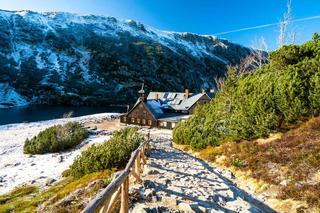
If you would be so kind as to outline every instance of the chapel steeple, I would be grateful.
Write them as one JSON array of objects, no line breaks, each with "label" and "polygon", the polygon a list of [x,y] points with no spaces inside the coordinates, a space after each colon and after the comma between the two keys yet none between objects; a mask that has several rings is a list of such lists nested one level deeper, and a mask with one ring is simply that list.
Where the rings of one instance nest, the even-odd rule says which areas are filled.
[{"label": "chapel steeple", "polygon": [[145,98],[144,84],[145,83],[143,83],[141,88],[138,92],[139,99],[142,101],[145,101],[146,97]]}]

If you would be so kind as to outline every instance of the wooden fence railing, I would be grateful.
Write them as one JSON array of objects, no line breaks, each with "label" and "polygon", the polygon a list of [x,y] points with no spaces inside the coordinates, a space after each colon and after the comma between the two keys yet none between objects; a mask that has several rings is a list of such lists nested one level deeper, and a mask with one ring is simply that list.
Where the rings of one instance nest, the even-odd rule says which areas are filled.
[{"label": "wooden fence railing", "polygon": [[93,212],[107,213],[111,212],[115,206],[117,200],[121,195],[121,204],[120,213],[127,213],[129,209],[129,196],[128,192],[129,188],[129,178],[134,176],[135,182],[141,182],[140,174],[141,174],[143,166],[146,162],[146,152],[149,148],[150,144],[149,143],[149,134],[148,139],[144,142],[131,154],[131,158],[127,164],[125,169],[116,175],[113,180],[95,199],[91,201],[88,205],[81,213],[95,213]]}]

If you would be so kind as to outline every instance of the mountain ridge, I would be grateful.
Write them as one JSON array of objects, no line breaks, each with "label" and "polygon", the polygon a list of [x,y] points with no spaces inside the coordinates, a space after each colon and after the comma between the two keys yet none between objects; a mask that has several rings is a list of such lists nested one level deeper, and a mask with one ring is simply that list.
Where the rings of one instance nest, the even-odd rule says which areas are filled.
[{"label": "mountain ridge", "polygon": [[[133,20],[120,20],[113,17],[90,15],[83,15],[61,12],[49,12],[41,13],[30,11],[10,11],[0,10],[0,69],[0,84],[5,85],[0,88],[9,88],[25,98],[21,103],[84,105],[124,103],[132,103],[136,97],[136,91],[143,81],[149,90],[166,90],[183,91],[185,87],[194,90],[216,87],[213,81],[214,77],[225,75],[227,65],[239,63],[242,59],[251,53],[251,49],[212,36],[189,33],[180,33],[158,30]],[[6,97],[6,101],[0,100],[0,106],[14,106],[18,105],[14,99],[11,103]]]}]

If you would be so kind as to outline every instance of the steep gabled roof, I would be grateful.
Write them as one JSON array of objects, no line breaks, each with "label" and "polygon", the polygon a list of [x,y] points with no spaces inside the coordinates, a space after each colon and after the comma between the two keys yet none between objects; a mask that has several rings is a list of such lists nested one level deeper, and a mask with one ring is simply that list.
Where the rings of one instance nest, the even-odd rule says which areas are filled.
[{"label": "steep gabled roof", "polygon": [[155,100],[147,100],[145,103],[149,110],[154,116],[155,118],[159,118],[163,116],[164,113],[161,107],[161,103],[159,101]]},{"label": "steep gabled roof", "polygon": [[139,98],[132,108],[124,115],[128,115],[129,114],[141,103],[145,105],[147,109],[155,119],[157,119],[162,116],[164,112],[162,110],[160,106],[162,106],[157,101],[153,100],[148,100],[144,102]]},{"label": "steep gabled roof", "polygon": [[187,110],[191,108],[203,95],[206,95],[204,94],[201,93],[194,95],[182,101],[181,104],[174,106],[174,109],[179,110]]}]

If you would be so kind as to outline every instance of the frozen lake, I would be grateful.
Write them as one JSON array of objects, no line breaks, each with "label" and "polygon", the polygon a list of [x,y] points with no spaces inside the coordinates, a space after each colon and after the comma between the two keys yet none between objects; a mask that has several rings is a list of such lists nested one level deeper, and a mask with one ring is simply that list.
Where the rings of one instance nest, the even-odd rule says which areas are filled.
[{"label": "frozen lake", "polygon": [[76,117],[81,116],[93,114],[109,112],[110,113],[121,113],[126,112],[126,107],[114,107],[110,106],[102,107],[96,107],[74,106],[50,106],[34,105],[36,106],[18,107],[14,108],[0,109],[0,125],[10,124],[14,123],[31,122],[48,120],[62,118],[65,113],[73,112],[72,117]]}]

